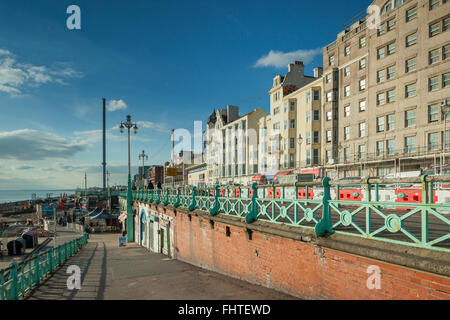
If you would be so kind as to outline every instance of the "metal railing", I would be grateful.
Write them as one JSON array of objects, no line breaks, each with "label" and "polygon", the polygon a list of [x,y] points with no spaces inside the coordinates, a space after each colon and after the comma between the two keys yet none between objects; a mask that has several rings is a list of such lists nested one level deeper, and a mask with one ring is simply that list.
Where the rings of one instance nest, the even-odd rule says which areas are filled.
[{"label": "metal railing", "polygon": [[[441,176],[424,176],[416,178],[383,179],[371,178],[354,181],[333,181],[327,177],[321,182],[302,183],[298,182],[293,185],[283,185],[217,186],[207,188],[181,187],[174,189],[167,188],[162,190],[136,191],[132,193],[133,200],[186,208],[190,211],[197,210],[207,211],[213,216],[219,213],[232,216],[245,217],[247,224],[259,220],[263,220],[278,224],[284,224],[302,228],[314,229],[317,236],[323,236],[328,233],[338,233],[365,238],[446,252],[450,252],[450,174]],[[119,195],[126,198],[126,192]]]},{"label": "metal railing", "polygon": [[27,259],[20,263],[12,262],[8,268],[0,270],[0,300],[17,300],[21,298],[34,287],[40,284],[45,278],[51,274],[69,258],[79,251],[88,241],[88,236],[86,232],[82,237],[64,243],[54,248],[49,249],[44,252],[39,254],[35,253],[32,257]]}]

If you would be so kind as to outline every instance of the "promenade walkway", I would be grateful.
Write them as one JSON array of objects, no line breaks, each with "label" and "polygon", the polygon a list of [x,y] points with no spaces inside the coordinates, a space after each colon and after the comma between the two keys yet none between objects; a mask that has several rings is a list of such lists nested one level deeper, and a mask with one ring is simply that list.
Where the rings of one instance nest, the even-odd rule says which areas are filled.
[{"label": "promenade walkway", "polygon": [[[133,243],[121,248],[118,247],[118,234],[95,234],[90,236],[87,246],[83,248],[81,252],[67,261],[55,274],[34,290],[26,299],[33,300],[110,300],[114,299],[125,300],[161,300],[172,299],[176,300],[185,299],[200,300],[209,299],[226,300],[236,299],[249,300],[262,299],[266,300],[279,299],[295,299],[295,298],[273,290],[258,286],[199,268],[177,260],[170,260],[164,255],[152,253],[145,249]],[[69,265],[78,265],[81,270],[81,290],[68,290],[66,284],[68,276],[65,271]]]}]

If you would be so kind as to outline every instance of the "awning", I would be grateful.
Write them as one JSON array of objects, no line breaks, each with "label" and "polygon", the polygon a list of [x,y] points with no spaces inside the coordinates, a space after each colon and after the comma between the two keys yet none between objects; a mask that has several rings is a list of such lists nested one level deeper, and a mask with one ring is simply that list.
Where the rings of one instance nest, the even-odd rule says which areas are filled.
[{"label": "awning", "polygon": [[292,174],[292,171],[281,171],[276,174],[275,175],[273,178],[273,180],[274,180],[281,176]]},{"label": "awning", "polygon": [[252,178],[252,182],[257,182],[262,181],[267,177],[264,175],[257,175]]}]

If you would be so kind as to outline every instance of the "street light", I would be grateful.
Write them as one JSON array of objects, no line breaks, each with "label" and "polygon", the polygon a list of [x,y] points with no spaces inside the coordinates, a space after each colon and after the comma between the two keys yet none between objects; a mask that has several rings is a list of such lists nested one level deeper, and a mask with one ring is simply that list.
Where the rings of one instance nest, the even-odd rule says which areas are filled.
[{"label": "street light", "polygon": [[297,141],[299,145],[299,167],[301,171],[301,147],[303,140],[303,138],[300,133]]},{"label": "street light", "polygon": [[450,106],[447,99],[444,99],[441,104],[441,111],[443,115],[444,129],[442,139],[442,152],[443,162],[441,165],[441,175],[442,173],[442,168],[445,164],[445,152],[447,139],[446,138],[446,127],[447,119],[450,114]]},{"label": "street light", "polygon": [[131,203],[132,199],[131,186],[131,172],[130,149],[130,129],[134,128],[134,133],[137,134],[138,127],[136,123],[131,123],[131,114],[126,116],[127,121],[125,123],[121,122],[120,128],[120,132],[123,133],[125,128],[129,129],[128,130],[128,178],[127,201],[127,242],[134,242],[134,232],[133,215]]},{"label": "street light", "polygon": [[[145,173],[145,168],[144,161],[147,160],[148,160],[148,155],[146,155],[144,149],[140,155],[139,153],[139,159],[142,159],[142,189],[144,189]],[[137,133],[137,127],[135,127],[135,133]]]}]

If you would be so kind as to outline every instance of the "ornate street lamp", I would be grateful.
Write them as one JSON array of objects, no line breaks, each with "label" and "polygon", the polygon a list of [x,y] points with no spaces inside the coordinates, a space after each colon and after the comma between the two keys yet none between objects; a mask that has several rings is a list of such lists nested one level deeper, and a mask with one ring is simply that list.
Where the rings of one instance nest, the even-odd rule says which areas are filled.
[{"label": "ornate street lamp", "polygon": [[447,99],[446,99],[442,101],[441,107],[441,111],[443,115],[444,129],[442,139],[442,152],[443,162],[441,165],[441,169],[440,171],[442,175],[442,169],[444,165],[445,167],[445,150],[447,147],[446,142],[446,128],[447,118],[449,118],[450,114],[450,106]]},{"label": "ornate street lamp", "polygon": [[299,145],[299,170],[300,168],[299,174],[301,171],[301,146],[303,142],[303,138],[300,133],[299,136],[297,140],[297,141]]},{"label": "ornate street lamp", "polygon": [[120,128],[120,132],[123,133],[125,128],[129,129],[128,130],[128,177],[127,200],[127,221],[126,219],[127,241],[132,243],[134,240],[134,221],[132,207],[131,203],[132,201],[131,178],[131,172],[130,149],[130,129],[134,128],[133,129],[135,134],[137,134],[138,128],[136,123],[131,123],[131,114],[126,116],[127,121],[125,123],[121,122]]},{"label": "ornate street lamp", "polygon": [[[148,155],[146,155],[144,149],[140,155],[139,153],[139,159],[142,159],[142,189],[146,188],[145,187],[145,168],[144,161],[147,160],[148,160]],[[137,131],[137,128],[136,129]]]}]

